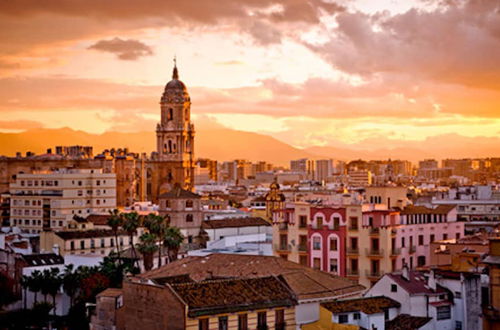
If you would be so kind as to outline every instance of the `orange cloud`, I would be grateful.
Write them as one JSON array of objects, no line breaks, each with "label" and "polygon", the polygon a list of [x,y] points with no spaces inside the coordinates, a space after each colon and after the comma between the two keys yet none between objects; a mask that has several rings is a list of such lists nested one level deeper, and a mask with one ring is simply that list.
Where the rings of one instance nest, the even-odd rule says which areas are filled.
[{"label": "orange cloud", "polygon": [[116,37],[109,40],[100,40],[87,48],[90,49],[116,54],[119,59],[124,60],[136,60],[140,57],[153,55],[153,51],[151,47],[137,40],[129,39],[121,39]]}]

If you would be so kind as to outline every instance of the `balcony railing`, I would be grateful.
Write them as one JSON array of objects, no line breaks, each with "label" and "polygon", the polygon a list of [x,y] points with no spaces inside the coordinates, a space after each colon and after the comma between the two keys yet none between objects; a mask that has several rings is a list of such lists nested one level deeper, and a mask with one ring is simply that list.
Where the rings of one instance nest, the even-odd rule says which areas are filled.
[{"label": "balcony railing", "polygon": [[297,250],[300,252],[307,252],[307,244],[300,244],[297,246]]},{"label": "balcony railing", "polygon": [[380,249],[366,248],[366,255],[369,256],[383,256],[384,254],[384,250],[382,249]]},{"label": "balcony railing", "polygon": [[367,277],[371,277],[378,278],[384,275],[384,272],[380,270],[366,270],[365,273]]},{"label": "balcony railing", "polygon": [[409,247],[409,253],[411,254],[416,252],[416,247],[417,246],[413,245]]},{"label": "balcony railing", "polygon": [[291,250],[291,246],[288,244],[275,244],[275,251],[282,252],[289,252]]},{"label": "balcony railing", "polygon": [[358,227],[348,227],[348,230],[351,231],[358,231]]},{"label": "balcony railing", "polygon": [[370,227],[369,232],[370,235],[378,235],[380,231],[381,230],[377,227]]},{"label": "balcony railing", "polygon": [[401,254],[401,249],[399,248],[392,248],[391,250],[391,254],[392,256],[396,256]]},{"label": "balcony railing", "polygon": [[347,250],[347,254],[359,254],[359,249],[358,247],[354,248],[352,247],[348,247]]},{"label": "balcony railing", "polygon": [[280,222],[278,226],[279,226],[279,230],[281,231],[285,231],[288,230],[288,223],[284,222]]},{"label": "balcony railing", "polygon": [[347,269],[346,272],[348,276],[359,276],[359,271],[358,269],[352,270],[354,269]]}]

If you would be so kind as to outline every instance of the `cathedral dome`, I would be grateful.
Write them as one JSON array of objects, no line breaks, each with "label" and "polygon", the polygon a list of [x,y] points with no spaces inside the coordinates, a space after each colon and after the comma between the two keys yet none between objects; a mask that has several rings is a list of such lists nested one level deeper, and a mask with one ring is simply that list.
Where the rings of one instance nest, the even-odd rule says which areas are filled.
[{"label": "cathedral dome", "polygon": [[[164,92],[162,96],[162,102],[168,102],[189,101],[189,95],[186,87],[183,82],[179,80],[178,68],[174,65],[173,73],[172,76],[172,80],[167,83],[165,87]],[[183,97],[183,100],[179,99]]]}]

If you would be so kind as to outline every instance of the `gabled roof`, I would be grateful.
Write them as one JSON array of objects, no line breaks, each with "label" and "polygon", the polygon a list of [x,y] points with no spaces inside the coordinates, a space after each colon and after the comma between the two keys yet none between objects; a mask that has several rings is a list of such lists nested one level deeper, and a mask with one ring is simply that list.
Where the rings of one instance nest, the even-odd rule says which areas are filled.
[{"label": "gabled roof", "polygon": [[395,319],[385,322],[385,330],[397,330],[418,329],[422,327],[428,323],[433,318],[427,317],[419,317],[413,316],[406,314],[400,314]]},{"label": "gabled roof", "polygon": [[401,215],[418,214],[440,214],[445,215],[447,214],[457,206],[453,205],[440,205],[435,208],[429,208],[425,206],[419,206],[409,205],[404,208],[400,213]]},{"label": "gabled roof", "polygon": [[398,308],[402,305],[400,303],[388,297],[382,296],[376,297],[369,297],[354,299],[344,300],[340,300],[332,302],[322,303],[321,306],[334,313],[362,312],[366,314],[370,314],[383,313],[385,309],[392,308]]},{"label": "gabled roof", "polygon": [[269,277],[236,279],[208,280],[208,281],[168,284],[186,304],[188,307],[188,317],[194,317],[224,313],[281,307],[289,307],[297,304],[295,297],[282,280],[274,276]]},{"label": "gabled roof", "polygon": [[427,283],[427,279],[422,272],[408,270],[409,279],[408,280],[403,277],[401,272],[385,274],[400,286],[411,295],[426,294],[440,294],[449,293],[446,289],[439,285],[436,286],[436,291],[430,288]]},{"label": "gabled roof", "polygon": [[201,196],[190,191],[183,189],[178,185],[176,185],[168,192],[164,193],[159,196],[160,199],[197,199],[201,198]]},{"label": "gabled roof", "polygon": [[94,224],[94,225],[101,226],[107,226],[108,219],[110,218],[110,215],[102,214],[91,214],[87,216],[85,220]]},{"label": "gabled roof", "polygon": [[64,258],[59,255],[52,253],[48,253],[50,254],[38,254],[22,255],[22,259],[28,264],[28,267],[39,266],[44,266],[57,265],[64,264]]},{"label": "gabled roof", "polygon": [[203,221],[202,226],[203,229],[213,229],[228,228],[243,227],[266,226],[271,226],[271,224],[265,220],[259,217],[237,217],[235,218],[229,218],[218,220],[213,220]]},{"label": "gabled roof", "polygon": [[271,276],[282,276],[285,282],[299,299],[315,299],[336,298],[343,295],[360,293],[366,288],[347,279],[291,262],[278,257],[270,256],[219,254],[211,254],[204,257],[190,256],[176,261],[154,270],[145,273],[140,276],[153,280],[170,276],[188,274],[194,281],[201,281],[215,277],[240,278],[251,278]]}]

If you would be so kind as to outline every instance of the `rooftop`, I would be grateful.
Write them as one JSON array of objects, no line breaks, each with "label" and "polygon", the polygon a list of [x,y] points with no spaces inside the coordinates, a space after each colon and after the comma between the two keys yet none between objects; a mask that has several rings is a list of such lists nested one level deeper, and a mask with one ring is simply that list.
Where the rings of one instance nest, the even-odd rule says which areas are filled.
[{"label": "rooftop", "polygon": [[443,294],[449,292],[438,284],[435,291],[427,285],[427,279],[422,272],[408,270],[409,279],[404,278],[401,272],[393,273],[386,274],[411,295],[426,294]]},{"label": "rooftop", "polygon": [[202,226],[203,229],[214,229],[227,228],[242,227],[265,226],[271,226],[271,224],[259,217],[238,217],[234,218],[227,218],[219,220],[215,220],[203,221]]},{"label": "rooftop", "polygon": [[201,198],[201,196],[190,191],[183,189],[178,185],[176,185],[168,192],[164,193],[159,196],[159,198],[168,199],[197,199]]},{"label": "rooftop", "polygon": [[441,214],[445,215],[455,208],[455,205],[439,205],[435,208],[429,208],[425,206],[418,206],[410,205],[406,207],[401,211],[401,215],[418,214]]},{"label": "rooftop", "polygon": [[64,264],[64,258],[59,255],[53,253],[49,253],[47,254],[38,254],[22,255],[23,260],[27,263],[29,267],[32,266],[38,266],[57,265]]},{"label": "rooftop", "polygon": [[[74,239],[89,238],[114,237],[114,233],[111,229],[107,230],[101,229],[92,229],[94,230],[74,231],[62,231],[54,232],[54,234],[58,236],[64,240]],[[117,235],[122,236],[127,235],[127,232],[123,230],[119,230]]]},{"label": "rooftop", "polygon": [[293,294],[283,281],[274,275],[268,277],[236,279],[228,279],[210,280],[198,282],[192,282],[173,284],[168,284],[180,297],[188,305],[188,316],[193,317],[250,310],[263,309],[278,307],[288,307],[296,304],[296,300]]},{"label": "rooftop", "polygon": [[278,257],[270,256],[219,254],[212,254],[203,257],[190,256],[145,273],[140,276],[154,280],[171,276],[188,274],[195,281],[201,281],[215,277],[238,278],[238,277],[251,278],[271,276],[282,276],[286,283],[299,299],[316,299],[333,298],[345,295],[357,294],[364,290],[363,286],[344,278],[310,268]]},{"label": "rooftop", "polygon": [[354,299],[345,300],[341,300],[332,302],[323,303],[320,305],[333,313],[362,312],[366,314],[370,314],[383,313],[385,309],[392,308],[397,308],[401,306],[400,303],[390,298],[383,296],[377,297],[370,297]]},{"label": "rooftop", "polygon": [[386,330],[401,330],[414,329],[418,329],[422,327],[428,323],[432,318],[428,317],[419,317],[413,316],[406,314],[401,314],[392,320],[386,322],[385,327]]}]

